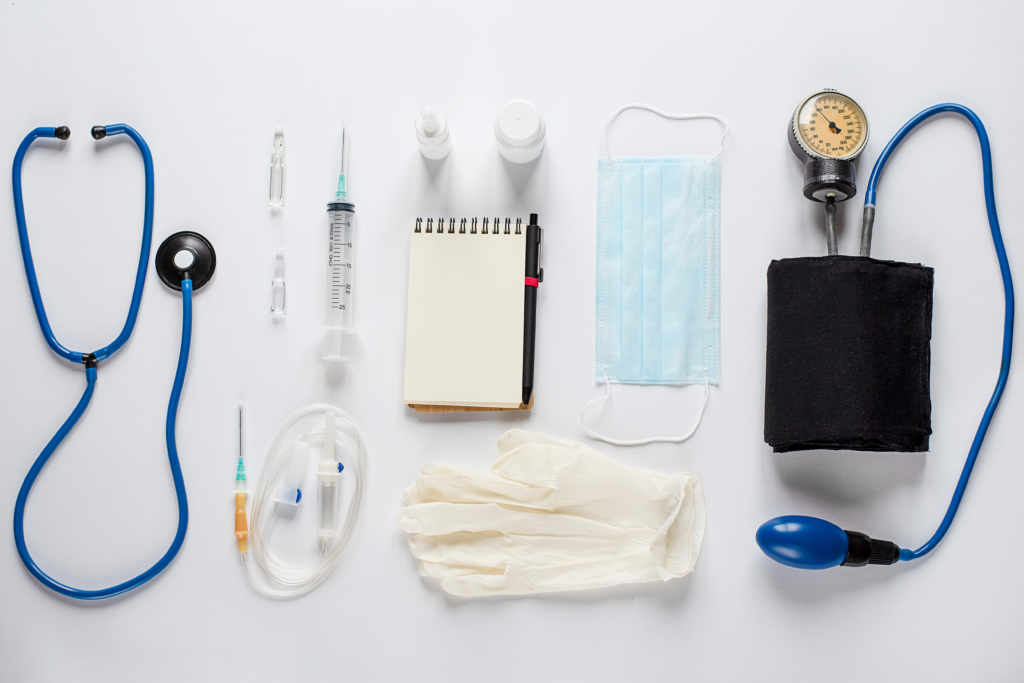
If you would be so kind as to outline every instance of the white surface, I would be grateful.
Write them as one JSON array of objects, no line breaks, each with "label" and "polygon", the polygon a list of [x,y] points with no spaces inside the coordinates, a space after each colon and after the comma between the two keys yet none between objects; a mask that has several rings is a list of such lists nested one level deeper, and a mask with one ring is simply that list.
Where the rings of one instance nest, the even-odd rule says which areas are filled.
[{"label": "white surface", "polygon": [[408,307],[403,402],[409,404],[485,406],[515,408],[521,405],[523,389],[524,285],[526,233],[495,234],[452,233],[417,233],[410,227]]},{"label": "white surface", "polygon": [[[85,388],[82,370],[57,359],[42,341],[23,276],[10,193],[0,191],[0,258],[6,286],[0,437],[0,679],[14,681],[347,680],[601,680],[861,680],[868,670],[912,680],[1015,680],[1024,670],[1020,527],[1024,514],[1020,437],[1024,365],[1015,368],[956,522],[943,544],[926,560],[894,567],[804,573],[773,564],[753,543],[757,525],[777,514],[806,513],[916,548],[939,524],[998,370],[1003,300],[984,211],[977,140],[965,121],[943,116],[911,136],[890,163],[880,187],[873,254],[936,268],[932,361],[933,436],[929,455],[814,453],[774,456],[762,441],[766,267],[772,258],[825,253],[821,210],[800,197],[801,168],[785,140],[787,122],[800,98],[825,85],[846,90],[867,110],[873,134],[859,168],[861,189],[885,141],[916,111],[941,101],[963,101],[983,117],[995,146],[996,191],[1010,258],[1024,282],[1019,114],[1024,107],[1020,2],[866,2],[838,8],[831,19],[800,2],[535,3],[510,15],[502,4],[441,4],[428,13],[384,3],[113,3],[16,2],[0,6],[0,160],[9,164],[22,137],[35,126],[70,125],[71,141],[35,143],[25,165],[25,193],[36,262],[51,321],[63,343],[86,351],[110,342],[121,328],[131,292],[143,206],[142,162],[130,140],[91,140],[91,125],[126,122],[142,132],[154,152],[157,187],[154,245],[178,229],[198,230],[218,249],[218,274],[196,297],[194,349],[177,428],[192,516],[184,549],[164,574],[139,591],[103,604],[74,604],[43,589],[24,571],[14,548],[10,520],[21,479]],[[723,152],[723,380],[695,437],[683,445],[599,449],[628,465],[696,473],[708,498],[707,538],[694,574],[672,582],[529,599],[457,600],[420,578],[395,519],[402,492],[427,460],[487,468],[505,428],[581,440],[578,409],[602,390],[593,382],[596,165],[602,123],[615,108],[634,100],[671,110],[720,112],[733,124]],[[163,443],[164,412],[176,362],[181,302],[151,271],[132,342],[102,367],[89,413],[41,476],[29,504],[26,528],[35,557],[52,575],[80,587],[108,586],[148,567],[169,545],[177,517]],[[518,215],[533,211],[547,231],[539,326],[536,409],[529,415],[423,417],[401,404],[409,220],[418,215]],[[237,400],[248,408],[250,467],[257,472],[272,434],[288,414],[307,403],[333,402],[351,413],[368,440],[367,491],[358,528],[335,573],[316,592],[296,602],[275,603],[255,595],[242,574],[232,533]],[[345,118],[352,124],[351,185],[362,238],[356,258],[358,353],[353,363],[328,367],[320,360],[326,203],[337,179],[336,134]],[[624,435],[672,430],[693,411],[703,388],[623,387],[601,429]],[[610,144],[624,154],[712,153],[719,124],[676,125],[641,112],[625,112],[642,124],[613,129]],[[545,112],[548,148],[532,166],[505,164],[494,147],[493,120],[503,103],[522,96]],[[425,162],[408,127],[425,102],[443,109],[456,133],[452,155],[441,164]],[[287,205],[278,215],[267,210],[268,141],[279,124],[289,130]],[[290,254],[288,321],[274,326],[267,311],[275,249]],[[861,195],[840,209],[841,252],[856,251]]]}]

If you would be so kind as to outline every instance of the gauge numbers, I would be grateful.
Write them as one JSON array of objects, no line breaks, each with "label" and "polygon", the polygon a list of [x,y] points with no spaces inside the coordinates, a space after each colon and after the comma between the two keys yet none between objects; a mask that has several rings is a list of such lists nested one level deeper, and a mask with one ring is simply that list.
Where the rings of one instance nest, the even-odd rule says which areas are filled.
[{"label": "gauge numbers", "polygon": [[868,131],[866,116],[860,107],[850,98],[839,93],[825,91],[812,96],[801,105],[796,115],[796,126],[802,146],[810,153],[824,158],[843,159],[851,159],[859,155],[867,141]]}]

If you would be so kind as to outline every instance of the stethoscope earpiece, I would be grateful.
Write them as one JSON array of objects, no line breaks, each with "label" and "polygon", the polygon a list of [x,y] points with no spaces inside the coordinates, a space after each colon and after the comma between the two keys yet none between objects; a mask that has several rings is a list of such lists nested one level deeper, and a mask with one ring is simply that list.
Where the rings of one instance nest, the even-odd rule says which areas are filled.
[{"label": "stethoscope earpiece", "polygon": [[[71,134],[69,126],[60,126],[55,128],[54,129],[54,137],[61,140],[68,140]],[[105,126],[94,126],[91,130],[91,134],[94,139],[97,140],[103,139],[107,134]]]},{"label": "stethoscope earpiece", "polygon": [[174,290],[181,291],[181,283],[183,279],[191,279],[193,283],[193,290],[198,290],[210,280],[216,268],[216,253],[211,243],[200,234],[190,231],[182,231],[167,237],[158,249],[155,259],[155,269],[163,283]]}]

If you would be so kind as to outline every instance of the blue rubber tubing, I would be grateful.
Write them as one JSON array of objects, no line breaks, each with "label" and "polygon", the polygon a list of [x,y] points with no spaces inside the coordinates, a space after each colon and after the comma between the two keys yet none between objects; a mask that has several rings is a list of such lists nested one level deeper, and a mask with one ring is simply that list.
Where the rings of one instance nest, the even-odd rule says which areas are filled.
[{"label": "blue rubber tubing", "polygon": [[[39,127],[26,136],[17,150],[13,164],[12,181],[17,226],[24,265],[37,318],[46,342],[57,355],[75,363],[83,362],[83,353],[68,350],[57,341],[48,320],[38,285],[28,236],[22,192],[22,166],[25,154],[36,138],[55,138],[57,129],[53,127]],[[154,201],[154,177],[152,156],[148,146],[143,138],[132,128],[122,123],[105,127],[107,137],[124,133],[135,142],[143,158],[145,171],[145,207],[142,242],[133,293],[126,321],[118,337],[110,344],[94,352],[97,361],[101,361],[112,355],[126,343],[132,332],[136,322],[147,271],[151,245]]]},{"label": "blue rubber tubing", "polygon": [[182,336],[178,363],[166,417],[166,438],[168,458],[177,498],[179,519],[176,534],[169,549],[152,567],[134,578],[109,588],[97,590],[82,590],[60,583],[42,571],[30,555],[24,536],[24,514],[30,491],[47,462],[84,413],[93,395],[97,378],[96,361],[106,359],[121,348],[131,335],[136,322],[148,265],[151,244],[154,190],[152,157],[148,146],[136,130],[122,124],[105,127],[107,135],[126,134],[136,143],[143,157],[146,175],[146,196],[142,246],[133,295],[125,325],[114,342],[90,354],[70,351],[57,341],[49,324],[39,290],[27,234],[21,184],[21,168],[25,154],[33,141],[41,137],[56,137],[56,128],[37,128],[26,137],[16,153],[13,169],[13,187],[17,222],[25,269],[38,321],[48,345],[59,356],[73,362],[85,364],[87,387],[75,408],[33,463],[19,491],[14,513],[14,535],[18,553],[29,572],[47,588],[71,598],[86,600],[109,598],[129,591],[145,583],[163,571],[179,551],[186,535],[188,520],[187,498],[175,440],[176,416],[187,368],[190,347],[192,319],[192,281],[182,281],[183,309]]},{"label": "blue rubber tubing", "polygon": [[967,457],[965,464],[944,518],[933,536],[917,550],[901,549],[899,560],[906,561],[920,558],[932,551],[939,543],[947,532],[959,507],[985,437],[1006,385],[1011,362],[1014,315],[1014,293],[1010,268],[999,225],[995,204],[990,144],[986,130],[980,118],[970,109],[960,104],[944,103],[923,110],[904,125],[886,146],[873,168],[865,195],[865,206],[875,206],[877,184],[883,168],[895,149],[906,136],[921,123],[934,116],[943,113],[955,113],[963,116],[973,125],[978,137],[982,155],[984,192],[990,230],[999,265],[1004,292],[1004,319],[1001,367],[995,388],[983,415]]}]

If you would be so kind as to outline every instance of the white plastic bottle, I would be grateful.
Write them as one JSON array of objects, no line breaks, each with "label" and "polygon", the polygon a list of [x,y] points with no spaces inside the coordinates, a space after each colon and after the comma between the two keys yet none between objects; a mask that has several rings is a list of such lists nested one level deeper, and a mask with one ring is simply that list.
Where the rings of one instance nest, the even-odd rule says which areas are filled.
[{"label": "white plastic bottle", "polygon": [[514,163],[528,163],[538,158],[544,148],[546,132],[544,120],[535,106],[525,100],[515,100],[505,104],[498,115],[494,129],[499,151],[503,157]]},{"label": "white plastic bottle", "polygon": [[437,160],[444,159],[451,151],[451,141],[447,121],[444,113],[437,109],[428,106],[423,108],[417,116],[415,123],[415,129],[421,152],[428,159]]}]

